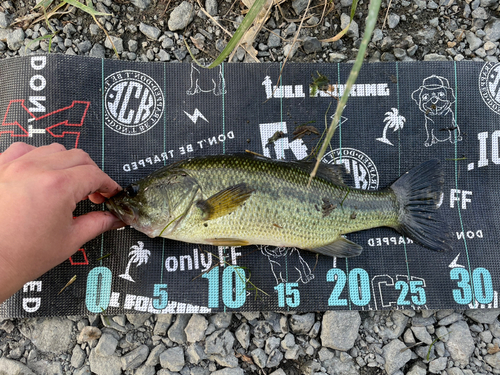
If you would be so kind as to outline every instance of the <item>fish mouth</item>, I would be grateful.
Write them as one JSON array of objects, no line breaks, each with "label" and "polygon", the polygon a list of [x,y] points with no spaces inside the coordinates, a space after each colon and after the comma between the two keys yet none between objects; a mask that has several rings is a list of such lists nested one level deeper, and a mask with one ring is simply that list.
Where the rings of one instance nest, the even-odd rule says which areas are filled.
[{"label": "fish mouth", "polygon": [[105,203],[108,210],[122,221],[128,225],[133,225],[136,220],[136,215],[135,211],[131,208],[122,206],[118,204],[112,199],[108,199]]}]

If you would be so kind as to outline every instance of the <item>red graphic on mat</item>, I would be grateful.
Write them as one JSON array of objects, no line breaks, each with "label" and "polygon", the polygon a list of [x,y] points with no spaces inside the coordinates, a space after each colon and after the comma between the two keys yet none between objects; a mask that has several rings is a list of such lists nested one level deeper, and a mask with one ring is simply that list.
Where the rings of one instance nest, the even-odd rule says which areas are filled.
[{"label": "red graphic on mat", "polygon": [[12,137],[32,137],[36,134],[49,134],[56,138],[63,138],[68,134],[76,135],[74,148],[77,148],[80,135],[80,130],[91,102],[85,101],[73,101],[71,105],[45,114],[37,118],[25,105],[25,99],[10,100],[0,128],[0,135],[4,133],[10,133]]},{"label": "red graphic on mat", "polygon": [[[81,248],[73,255],[73,256],[69,257],[69,262],[70,260],[71,265],[87,265],[89,264],[88,259],[86,255],[85,249]],[[73,257],[79,252],[81,252],[83,255],[83,260],[78,261],[74,260],[73,261]]]}]

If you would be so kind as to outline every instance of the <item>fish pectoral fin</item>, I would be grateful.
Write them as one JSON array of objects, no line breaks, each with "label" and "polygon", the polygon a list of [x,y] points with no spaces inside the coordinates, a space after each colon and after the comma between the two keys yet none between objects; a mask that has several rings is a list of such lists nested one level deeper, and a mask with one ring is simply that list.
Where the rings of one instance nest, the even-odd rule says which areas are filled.
[{"label": "fish pectoral fin", "polygon": [[241,183],[222,190],[205,200],[201,200],[196,203],[196,205],[203,213],[203,220],[210,220],[227,215],[234,211],[246,201],[254,191],[246,183]]},{"label": "fish pectoral fin", "polygon": [[340,238],[331,243],[321,247],[317,248],[311,249],[311,251],[319,253],[323,255],[334,257],[345,257],[343,258],[358,256],[360,255],[363,249],[361,246],[341,236]]},{"label": "fish pectoral fin", "polygon": [[210,244],[216,246],[245,246],[249,245],[249,242],[244,240],[237,239],[231,238],[213,238],[211,239],[206,239],[205,241]]}]

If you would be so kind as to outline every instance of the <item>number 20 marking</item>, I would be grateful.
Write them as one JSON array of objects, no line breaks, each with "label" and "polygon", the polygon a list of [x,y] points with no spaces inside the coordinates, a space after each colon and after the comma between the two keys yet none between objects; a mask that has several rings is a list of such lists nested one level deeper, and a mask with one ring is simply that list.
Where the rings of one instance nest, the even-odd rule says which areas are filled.
[{"label": "number 20 marking", "polygon": [[358,306],[364,306],[368,304],[371,298],[369,279],[368,273],[364,270],[360,268],[356,268],[350,271],[349,274],[348,280],[346,274],[342,269],[334,268],[329,270],[326,277],[328,282],[336,282],[328,301],[329,306],[347,306],[347,299],[339,298],[346,284],[346,281],[348,281],[349,291],[349,295],[351,302]]}]

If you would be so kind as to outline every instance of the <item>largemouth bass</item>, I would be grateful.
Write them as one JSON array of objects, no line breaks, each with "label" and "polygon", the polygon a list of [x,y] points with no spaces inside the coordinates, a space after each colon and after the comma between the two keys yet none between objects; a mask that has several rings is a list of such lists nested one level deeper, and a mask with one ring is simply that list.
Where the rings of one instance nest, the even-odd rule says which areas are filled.
[{"label": "largemouth bass", "polygon": [[368,191],[352,188],[343,183],[343,166],[322,164],[317,175],[308,187],[309,173],[313,166],[311,162],[278,161],[249,154],[198,157],[186,160],[161,168],[145,178],[129,185],[124,190],[107,201],[108,209],[127,224],[151,237],[162,237],[187,242],[221,246],[272,245],[280,247],[296,247],[331,256],[350,257],[359,255],[362,250],[361,246],[343,237],[344,234],[382,226],[391,227],[423,246],[436,251],[450,250],[446,226],[439,219],[436,212],[443,185],[443,173],[437,160],[428,161],[401,176],[391,187],[378,191]]}]

